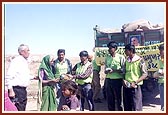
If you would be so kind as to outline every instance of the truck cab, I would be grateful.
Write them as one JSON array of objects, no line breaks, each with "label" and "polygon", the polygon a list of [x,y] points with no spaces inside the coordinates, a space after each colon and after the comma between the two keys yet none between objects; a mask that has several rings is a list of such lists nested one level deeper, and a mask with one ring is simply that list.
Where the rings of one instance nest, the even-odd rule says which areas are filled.
[{"label": "truck cab", "polygon": [[131,38],[135,37],[138,38],[139,42],[141,46],[145,46],[159,43],[164,42],[164,28],[159,29],[143,30],[136,31],[124,32],[115,32],[111,33],[102,31],[101,30],[97,30],[95,26],[94,32],[95,30],[95,47],[106,47],[108,42],[112,40],[116,41],[118,44],[118,46],[124,46],[129,43],[131,43]]}]

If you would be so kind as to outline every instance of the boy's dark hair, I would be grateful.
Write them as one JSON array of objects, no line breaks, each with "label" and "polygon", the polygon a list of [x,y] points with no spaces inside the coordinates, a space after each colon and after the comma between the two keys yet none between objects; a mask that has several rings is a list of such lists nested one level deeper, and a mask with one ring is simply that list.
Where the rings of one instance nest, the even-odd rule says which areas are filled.
[{"label": "boy's dark hair", "polygon": [[164,44],[162,44],[159,46],[159,50],[164,50]]},{"label": "boy's dark hair", "polygon": [[133,51],[131,52],[135,54],[136,53],[135,50],[135,46],[130,44],[128,44],[125,46],[125,50]]},{"label": "boy's dark hair", "polygon": [[84,50],[80,52],[79,55],[81,58],[83,56],[88,57],[89,55],[87,51]]},{"label": "boy's dark hair", "polygon": [[66,81],[62,83],[62,88],[65,88],[71,91],[73,95],[77,94],[78,88],[77,84],[73,81],[71,80],[66,80]]},{"label": "boy's dark hair", "polygon": [[118,45],[117,42],[113,41],[110,41],[107,45],[108,48],[115,48],[117,50]]}]

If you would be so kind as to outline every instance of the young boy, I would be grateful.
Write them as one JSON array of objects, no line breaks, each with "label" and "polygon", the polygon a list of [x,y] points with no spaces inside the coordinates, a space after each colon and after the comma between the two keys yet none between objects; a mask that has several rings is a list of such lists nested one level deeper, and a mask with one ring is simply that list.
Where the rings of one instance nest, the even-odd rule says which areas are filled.
[{"label": "young boy", "polygon": [[65,97],[66,97],[62,106],[62,111],[63,111],[78,110],[80,106],[79,103],[79,101],[76,95],[78,90],[78,87],[75,82],[70,80],[66,80],[66,81],[62,83],[62,92]]}]

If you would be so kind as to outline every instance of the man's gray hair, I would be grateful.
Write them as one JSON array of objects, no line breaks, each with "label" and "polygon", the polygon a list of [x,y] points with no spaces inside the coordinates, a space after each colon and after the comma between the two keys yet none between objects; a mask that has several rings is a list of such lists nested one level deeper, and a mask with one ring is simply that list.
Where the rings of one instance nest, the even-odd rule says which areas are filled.
[{"label": "man's gray hair", "polygon": [[22,44],[18,47],[18,51],[20,55],[21,51],[25,50],[28,46],[29,45]]}]

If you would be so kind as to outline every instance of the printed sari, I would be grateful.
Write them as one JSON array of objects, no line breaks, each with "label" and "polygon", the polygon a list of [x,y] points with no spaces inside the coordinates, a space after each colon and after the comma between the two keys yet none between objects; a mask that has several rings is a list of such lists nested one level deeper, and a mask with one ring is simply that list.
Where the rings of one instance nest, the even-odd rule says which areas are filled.
[{"label": "printed sari", "polygon": [[[53,73],[52,74],[52,70],[50,64],[50,56],[48,55],[44,57],[42,61],[38,71],[39,79],[39,83],[38,98],[38,110],[43,111],[56,111],[57,107],[56,98],[55,88],[55,84],[42,84],[43,79],[44,80],[48,80],[55,79],[55,77]],[[42,71],[44,71],[43,73],[44,77],[42,77]]]}]

